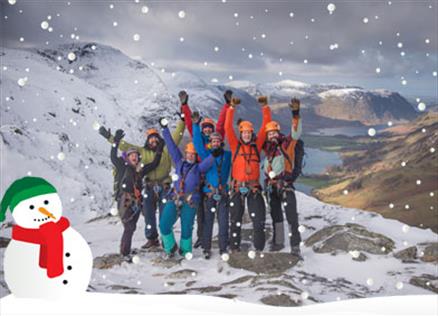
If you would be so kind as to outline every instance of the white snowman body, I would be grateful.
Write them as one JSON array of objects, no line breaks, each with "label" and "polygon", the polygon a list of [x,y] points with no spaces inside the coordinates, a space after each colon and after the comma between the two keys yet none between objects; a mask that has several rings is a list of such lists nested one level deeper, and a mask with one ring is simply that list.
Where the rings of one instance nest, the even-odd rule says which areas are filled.
[{"label": "white snowman body", "polygon": [[[91,276],[93,259],[91,251],[87,243],[79,233],[74,228],[69,227],[63,231],[63,262],[64,272],[57,277],[49,278],[46,269],[39,267],[40,245],[16,240],[12,240],[5,251],[4,262],[5,281],[13,294],[18,297],[64,297],[79,294],[86,291]],[[17,225],[26,228],[34,229],[45,223],[52,221],[57,222],[62,216],[62,205],[58,194],[52,193],[31,198],[20,202],[14,209],[12,214]]]}]

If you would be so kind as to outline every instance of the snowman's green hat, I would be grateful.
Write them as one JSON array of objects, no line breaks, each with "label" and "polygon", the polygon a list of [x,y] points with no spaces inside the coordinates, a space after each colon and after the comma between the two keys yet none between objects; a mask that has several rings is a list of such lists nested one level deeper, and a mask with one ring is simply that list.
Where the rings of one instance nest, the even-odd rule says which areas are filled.
[{"label": "snowman's green hat", "polygon": [[13,182],[6,191],[1,201],[0,222],[4,221],[6,213],[8,206],[12,214],[14,207],[22,201],[33,197],[45,194],[53,193],[57,192],[54,186],[42,178],[36,177],[23,177]]}]

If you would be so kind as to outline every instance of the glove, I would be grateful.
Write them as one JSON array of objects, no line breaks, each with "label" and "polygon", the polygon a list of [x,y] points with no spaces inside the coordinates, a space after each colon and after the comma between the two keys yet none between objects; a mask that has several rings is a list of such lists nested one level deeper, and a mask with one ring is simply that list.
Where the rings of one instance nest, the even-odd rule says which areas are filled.
[{"label": "glove", "polygon": [[233,107],[234,107],[239,104],[241,103],[241,102],[240,98],[234,97],[231,99],[231,104],[229,104]]},{"label": "glove", "polygon": [[118,144],[122,139],[125,135],[124,131],[122,129],[118,129],[115,134],[114,138],[114,142]]},{"label": "glove", "polygon": [[200,120],[201,122],[201,117],[199,112],[198,111],[194,111],[191,116],[192,120],[193,123],[195,124],[199,124]]},{"label": "glove", "polygon": [[163,117],[159,119],[159,123],[162,128],[163,128],[167,127],[169,122],[168,121],[166,118]]},{"label": "glove", "polygon": [[224,94],[224,98],[226,103],[229,104],[231,103],[232,95],[233,94],[231,90],[226,90]]},{"label": "glove", "polygon": [[299,115],[300,107],[300,100],[296,98],[292,98],[290,104],[289,102],[289,107],[290,107],[294,116],[297,115]]},{"label": "glove", "polygon": [[181,105],[186,105],[188,101],[189,96],[188,95],[186,91],[183,90],[178,93],[179,100],[180,98]]},{"label": "glove", "polygon": [[110,129],[107,129],[103,126],[101,126],[98,131],[99,131],[99,134],[103,136],[105,139],[109,139],[111,137],[111,133]]},{"label": "glove", "polygon": [[262,106],[268,105],[267,104],[268,98],[266,97],[268,96],[259,96],[257,99],[258,103]]},{"label": "glove", "polygon": [[185,115],[182,111],[182,110],[181,108],[180,112],[175,113],[179,116],[180,120],[185,121]]}]

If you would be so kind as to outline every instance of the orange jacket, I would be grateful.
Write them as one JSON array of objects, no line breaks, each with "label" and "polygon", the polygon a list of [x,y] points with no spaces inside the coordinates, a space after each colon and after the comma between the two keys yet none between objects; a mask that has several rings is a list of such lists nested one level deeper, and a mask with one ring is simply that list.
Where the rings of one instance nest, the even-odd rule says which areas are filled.
[{"label": "orange jacket", "polygon": [[[229,143],[233,158],[236,157],[232,164],[232,178],[240,182],[259,181],[260,173],[260,161],[254,147],[256,147],[259,154],[261,150],[266,137],[265,126],[271,119],[271,112],[269,106],[264,106],[262,109],[263,118],[261,127],[256,138],[255,142],[248,144],[244,144],[241,140],[235,133],[233,123],[235,109],[231,107],[227,110],[225,125],[225,133]],[[239,150],[236,156],[236,152],[239,142],[241,143]]]}]

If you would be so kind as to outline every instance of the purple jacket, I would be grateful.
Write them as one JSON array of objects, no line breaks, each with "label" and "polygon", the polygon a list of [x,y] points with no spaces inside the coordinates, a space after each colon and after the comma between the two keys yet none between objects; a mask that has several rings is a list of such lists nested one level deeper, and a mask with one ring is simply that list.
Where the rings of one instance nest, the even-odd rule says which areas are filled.
[{"label": "purple jacket", "polygon": [[168,148],[168,151],[175,165],[175,171],[179,178],[174,183],[175,191],[180,193],[182,181],[184,181],[184,195],[192,194],[192,198],[193,202],[200,202],[200,191],[201,187],[200,183],[201,177],[201,173],[207,172],[212,166],[214,162],[214,158],[211,154],[200,162],[190,163],[186,161],[182,153],[175,143],[168,128],[163,128],[163,137]]}]

